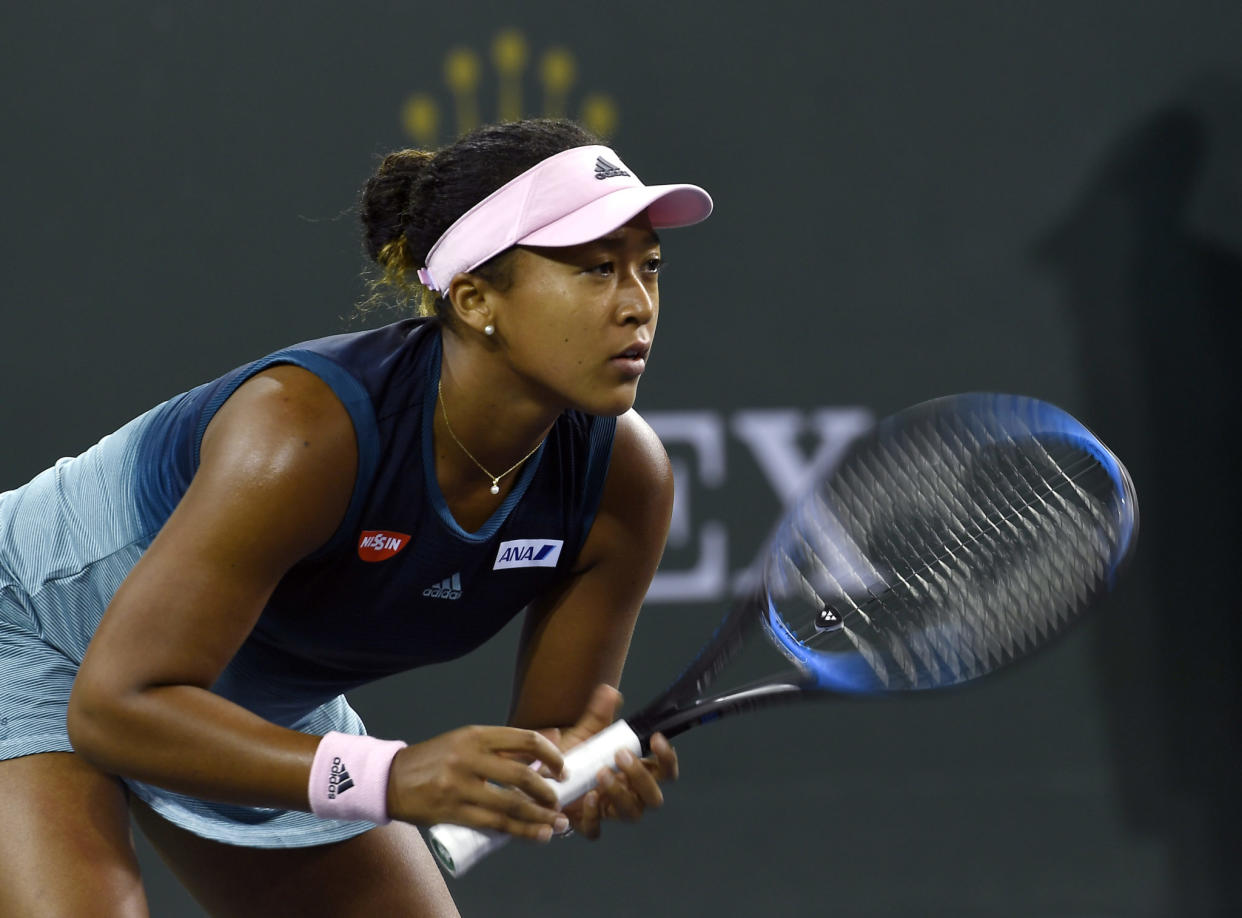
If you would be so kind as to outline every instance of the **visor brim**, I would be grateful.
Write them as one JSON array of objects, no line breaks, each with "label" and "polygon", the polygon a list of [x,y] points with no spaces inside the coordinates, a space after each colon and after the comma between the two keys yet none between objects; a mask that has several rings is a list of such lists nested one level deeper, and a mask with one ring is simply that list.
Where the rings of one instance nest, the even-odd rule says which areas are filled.
[{"label": "visor brim", "polygon": [[597,199],[541,228],[526,235],[516,242],[520,245],[559,247],[578,245],[597,239],[611,232],[645,211],[654,229],[672,228],[692,225],[705,219],[712,213],[713,201],[706,191],[696,185],[678,184],[623,188]]}]

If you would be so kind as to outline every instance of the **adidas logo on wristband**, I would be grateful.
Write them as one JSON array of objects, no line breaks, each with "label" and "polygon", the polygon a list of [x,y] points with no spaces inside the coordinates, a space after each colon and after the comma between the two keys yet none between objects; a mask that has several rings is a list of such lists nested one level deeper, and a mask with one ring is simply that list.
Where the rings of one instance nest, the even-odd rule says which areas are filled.
[{"label": "adidas logo on wristband", "polygon": [[328,782],[327,798],[333,801],[337,796],[354,787],[354,783],[348,771],[340,757],[334,757]]},{"label": "adidas logo on wristband", "polygon": [[381,740],[365,735],[354,735],[331,731],[321,738],[312,763],[307,789],[311,812],[322,818],[341,820],[365,820],[381,826],[390,821],[387,810],[387,794],[388,778],[394,756],[405,746],[404,742]]}]

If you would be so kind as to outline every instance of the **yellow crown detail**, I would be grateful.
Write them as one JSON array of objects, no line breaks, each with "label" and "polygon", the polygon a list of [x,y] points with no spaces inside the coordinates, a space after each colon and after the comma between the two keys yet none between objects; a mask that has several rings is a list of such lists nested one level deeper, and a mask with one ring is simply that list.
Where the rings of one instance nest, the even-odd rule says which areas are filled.
[{"label": "yellow crown detail", "polygon": [[[523,78],[530,58],[529,47],[524,35],[516,29],[504,29],[494,37],[491,47],[491,62],[497,78],[497,121],[515,121],[524,117]],[[444,83],[452,95],[457,137],[480,125],[479,89],[483,76],[483,63],[475,49],[460,47],[449,50],[444,59]],[[543,91],[542,117],[565,117],[569,108],[570,92],[578,77],[575,56],[565,47],[552,47],[542,53],[536,74]],[[406,101],[400,114],[405,131],[420,147],[431,148],[440,144],[442,118],[440,105],[431,93],[415,92]],[[581,99],[578,119],[590,130],[606,140],[615,135],[619,118],[615,101],[605,93],[589,93]]]}]

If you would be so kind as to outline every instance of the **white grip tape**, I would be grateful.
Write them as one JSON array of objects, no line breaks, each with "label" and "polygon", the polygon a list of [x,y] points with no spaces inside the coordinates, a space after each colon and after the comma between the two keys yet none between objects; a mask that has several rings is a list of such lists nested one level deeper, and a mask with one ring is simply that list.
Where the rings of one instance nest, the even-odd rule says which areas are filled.
[{"label": "white grip tape", "polygon": [[[620,720],[570,751],[565,757],[566,780],[548,782],[557,795],[558,806],[563,806],[584,795],[596,786],[596,776],[602,767],[615,767],[615,755],[622,750],[627,750],[636,756],[641,755],[641,743],[637,735],[624,720]],[[514,837],[504,832],[475,829],[441,823],[428,830],[432,849],[446,871],[454,877],[461,877],[476,863]]]}]

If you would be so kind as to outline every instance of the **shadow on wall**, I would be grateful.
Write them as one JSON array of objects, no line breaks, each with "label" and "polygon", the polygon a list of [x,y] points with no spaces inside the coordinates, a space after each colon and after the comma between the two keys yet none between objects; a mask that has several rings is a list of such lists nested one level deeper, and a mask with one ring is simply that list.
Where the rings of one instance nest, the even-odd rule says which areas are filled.
[{"label": "shadow on wall", "polygon": [[1161,839],[1170,850],[1170,915],[1242,915],[1242,872],[1235,862],[1242,831],[1242,616],[1235,579],[1242,559],[1242,502],[1238,458],[1239,388],[1236,367],[1242,309],[1242,80],[1214,75],[1195,83],[1170,104],[1134,126],[1110,150],[1066,216],[1036,245],[1036,257],[1061,283],[1062,298],[1079,332],[1089,416],[1131,469],[1138,491],[1142,520],[1137,557],[1116,598],[1096,621],[1095,668],[1109,718],[1110,738],[1127,820],[1135,831]]}]

